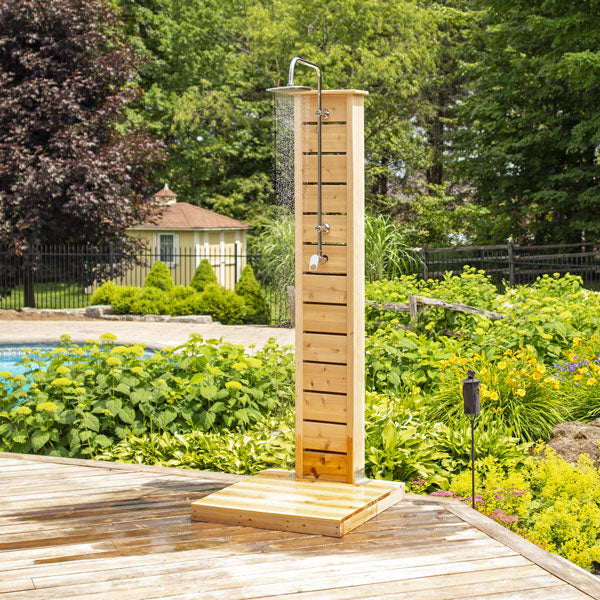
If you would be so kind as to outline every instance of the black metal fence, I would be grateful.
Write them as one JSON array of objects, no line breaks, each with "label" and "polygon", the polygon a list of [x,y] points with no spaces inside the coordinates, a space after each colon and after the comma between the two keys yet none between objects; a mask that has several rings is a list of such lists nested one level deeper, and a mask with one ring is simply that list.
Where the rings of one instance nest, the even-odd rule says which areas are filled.
[{"label": "black metal fence", "polygon": [[106,280],[111,280],[120,285],[141,287],[154,263],[161,259],[168,267],[175,285],[189,285],[197,266],[204,258],[209,261],[220,285],[233,290],[246,264],[250,264],[264,292],[271,311],[271,325],[283,325],[290,322],[289,304],[286,290],[273,281],[269,272],[263,267],[260,254],[241,253],[236,245],[229,254],[220,252],[218,248],[212,248],[207,252],[202,248],[178,248],[177,252],[143,251],[130,256],[121,255],[109,245],[101,248],[85,246],[44,246],[33,249],[26,254],[18,255],[6,248],[0,248],[0,309],[12,309],[19,310],[24,307],[49,308],[78,308],[87,306],[94,291]]},{"label": "black metal fence", "polygon": [[485,270],[497,285],[503,286],[505,282],[512,285],[530,283],[543,274],[559,273],[564,274],[569,273],[581,276],[585,287],[592,289],[600,289],[600,242],[584,242],[575,244],[521,246],[513,244],[480,246],[467,246],[444,248],[423,248],[419,250],[422,261],[422,275],[424,279],[442,277],[446,272],[459,273],[466,265]]}]

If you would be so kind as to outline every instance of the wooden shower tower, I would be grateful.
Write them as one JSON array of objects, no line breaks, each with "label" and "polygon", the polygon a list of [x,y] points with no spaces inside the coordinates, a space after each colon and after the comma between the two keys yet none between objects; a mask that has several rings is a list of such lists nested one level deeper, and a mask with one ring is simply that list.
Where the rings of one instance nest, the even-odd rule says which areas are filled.
[{"label": "wooden shower tower", "polygon": [[295,279],[296,391],[296,473],[272,470],[263,472],[193,503],[191,519],[337,536],[341,536],[403,498],[404,485],[400,483],[365,480],[364,475],[364,99],[366,92],[354,90],[324,90],[321,104],[329,113],[322,126],[322,221],[328,231],[322,234],[322,254],[327,260],[321,260],[316,271],[309,270],[310,259],[317,253],[318,235],[316,229],[318,221],[317,91],[294,92],[294,152],[296,266]]}]

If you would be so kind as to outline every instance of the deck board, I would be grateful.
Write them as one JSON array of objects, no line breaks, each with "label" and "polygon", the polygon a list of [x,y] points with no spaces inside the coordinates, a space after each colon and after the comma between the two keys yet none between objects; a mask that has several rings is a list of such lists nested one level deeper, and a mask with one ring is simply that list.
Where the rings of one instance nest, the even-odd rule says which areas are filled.
[{"label": "deck board", "polygon": [[233,478],[165,469],[94,463],[0,454],[0,597],[10,600],[104,600],[160,599],[164,600],[277,598],[298,600],[380,598],[436,599],[455,598],[567,600],[573,598],[600,598],[593,588],[596,579],[562,563],[555,566],[555,557],[532,559],[500,535],[488,535],[486,527],[453,504],[412,496],[341,538],[190,521],[190,503],[226,486]]}]

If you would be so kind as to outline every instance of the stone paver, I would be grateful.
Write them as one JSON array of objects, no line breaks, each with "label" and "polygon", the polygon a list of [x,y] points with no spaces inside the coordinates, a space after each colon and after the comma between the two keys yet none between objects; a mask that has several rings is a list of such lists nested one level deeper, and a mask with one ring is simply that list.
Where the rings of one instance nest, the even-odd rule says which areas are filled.
[{"label": "stone paver", "polygon": [[82,343],[89,339],[98,339],[102,333],[112,333],[117,335],[117,343],[140,343],[153,348],[177,345],[185,342],[192,333],[198,333],[205,339],[218,339],[248,346],[253,344],[258,348],[262,347],[271,336],[281,345],[294,344],[294,330],[290,329],[256,326],[227,326],[219,324],[162,323],[146,322],[73,321],[0,321],[0,344],[43,343],[57,342],[62,334],[69,334],[74,342]]}]

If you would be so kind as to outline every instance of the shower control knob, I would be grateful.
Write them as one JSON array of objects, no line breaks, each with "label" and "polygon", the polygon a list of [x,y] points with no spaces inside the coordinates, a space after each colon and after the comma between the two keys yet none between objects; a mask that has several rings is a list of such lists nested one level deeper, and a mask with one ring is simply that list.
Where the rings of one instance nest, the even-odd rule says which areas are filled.
[{"label": "shower control knob", "polygon": [[322,120],[326,120],[330,115],[330,111],[325,108],[320,109],[322,110],[317,110],[316,109],[315,114],[318,118],[320,116]]},{"label": "shower control knob", "polygon": [[314,230],[318,233],[325,233],[323,234],[329,233],[330,229],[329,223],[325,223],[321,225],[317,225]]}]

